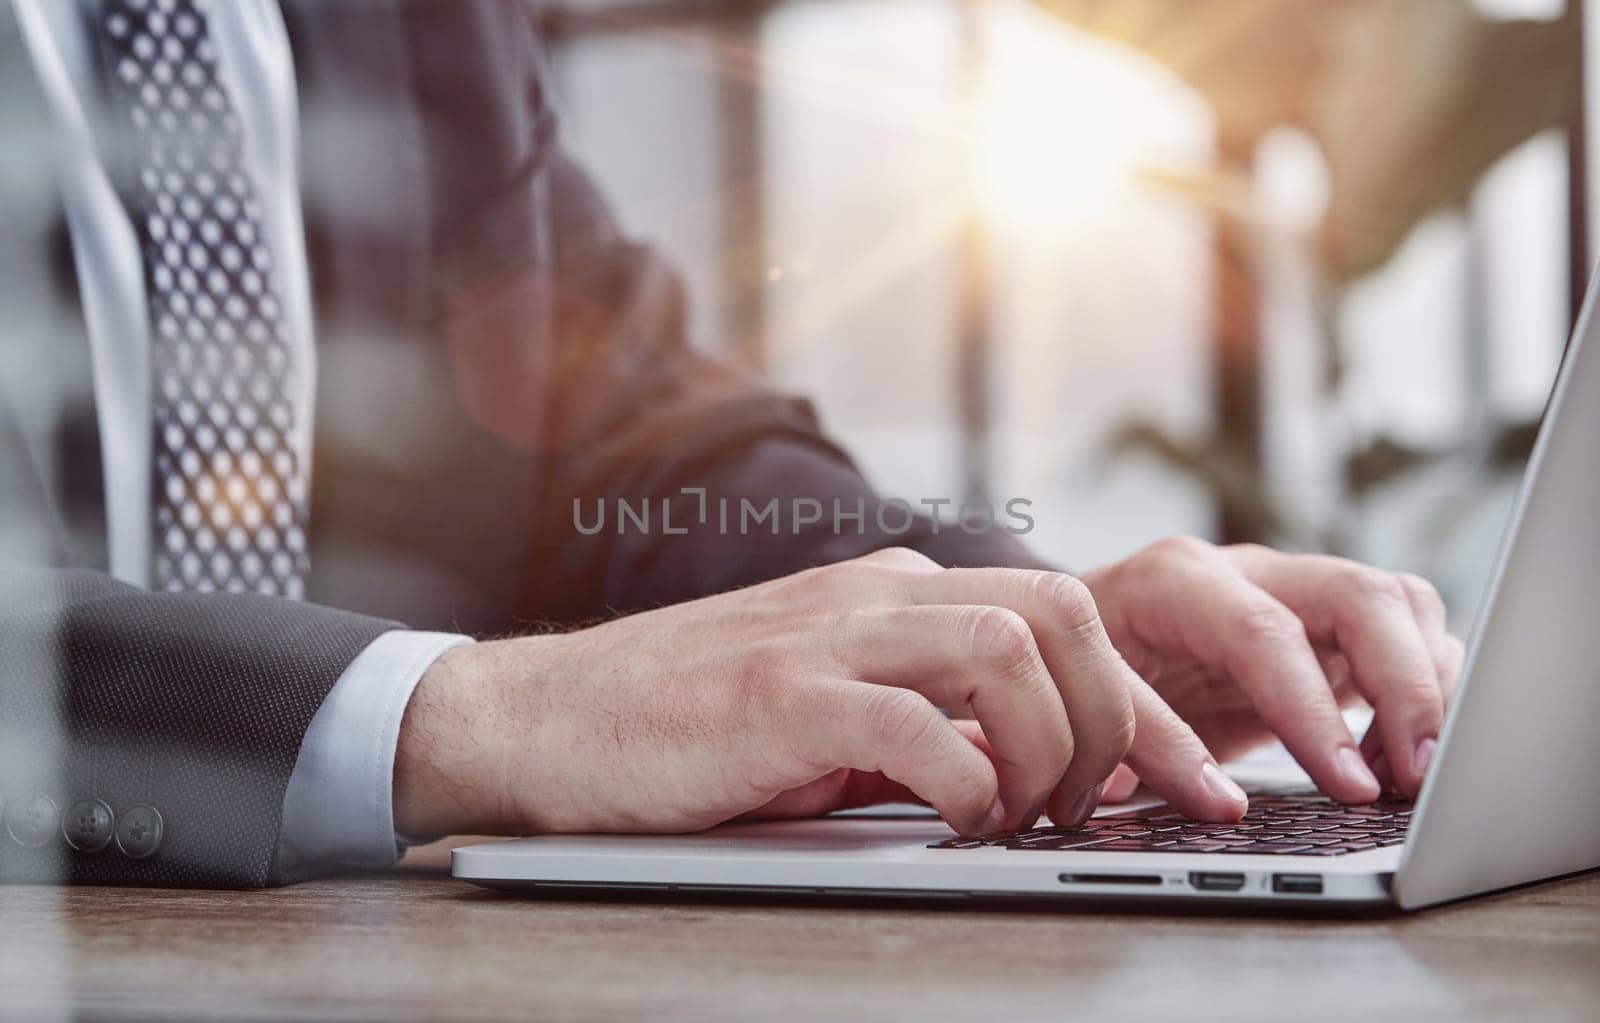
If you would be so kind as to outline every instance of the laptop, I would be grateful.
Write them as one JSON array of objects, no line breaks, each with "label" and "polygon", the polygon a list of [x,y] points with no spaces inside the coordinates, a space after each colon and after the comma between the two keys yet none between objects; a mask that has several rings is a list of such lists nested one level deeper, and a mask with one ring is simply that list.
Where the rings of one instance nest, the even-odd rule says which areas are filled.
[{"label": "laptop", "polygon": [[1273,778],[1256,779],[1249,812],[1237,825],[1199,823],[1156,803],[1103,811],[1078,829],[1047,827],[972,839],[956,837],[938,818],[926,813],[871,813],[772,823],[730,824],[692,835],[548,835],[454,849],[453,875],[492,888],[779,894],[815,896],[1060,900],[1120,898],[1417,908],[1600,867],[1600,355],[1595,308],[1598,284],[1593,281],[1554,388],[1471,641],[1463,678],[1419,800],[1344,807],[1305,787],[1280,787]]}]

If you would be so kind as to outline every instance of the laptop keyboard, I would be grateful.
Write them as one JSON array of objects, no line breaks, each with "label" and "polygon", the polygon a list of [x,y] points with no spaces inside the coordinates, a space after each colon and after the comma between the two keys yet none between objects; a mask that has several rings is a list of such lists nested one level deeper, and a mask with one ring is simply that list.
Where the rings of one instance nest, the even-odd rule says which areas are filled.
[{"label": "laptop keyboard", "polygon": [[1387,800],[1363,806],[1345,806],[1315,792],[1298,791],[1252,794],[1249,811],[1238,824],[1201,823],[1162,807],[1094,818],[1077,828],[1045,827],[973,838],[955,838],[928,845],[936,849],[994,848],[1053,851],[1082,850],[1095,851],[1320,856],[1334,856],[1403,844],[1413,807],[1409,801]]}]

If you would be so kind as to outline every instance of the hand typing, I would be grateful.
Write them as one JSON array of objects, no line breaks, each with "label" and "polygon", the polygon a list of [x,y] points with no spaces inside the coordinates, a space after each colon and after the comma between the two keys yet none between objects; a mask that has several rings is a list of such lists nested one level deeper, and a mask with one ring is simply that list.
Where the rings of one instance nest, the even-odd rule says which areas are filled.
[{"label": "hand typing", "polygon": [[[1382,786],[1417,796],[1464,662],[1463,645],[1446,630],[1444,605],[1433,586],[1418,577],[1385,572],[1335,557],[1286,555],[1254,544],[1221,548],[1182,537],[1158,543],[1131,558],[1085,576],[1113,642],[1129,663],[1190,723],[1215,755],[1225,760],[1278,737],[1325,792],[1345,802],[1370,802]],[[1338,710],[1363,700],[1376,709],[1374,725],[1358,748]],[[1124,768],[1107,789],[1110,799],[1124,799],[1138,779]]]},{"label": "hand typing", "polygon": [[[1461,660],[1431,588],[1334,559],[1290,557],[1255,548],[1217,549],[1196,541],[1171,541],[1086,577],[1008,569],[943,569],[915,552],[894,550],[574,632],[482,643],[449,652],[424,676],[405,718],[395,768],[396,826],[408,833],[668,832],[694,830],[740,816],[791,817],[889,801],[926,801],[962,834],[1030,826],[1044,810],[1058,823],[1080,822],[1092,812],[1114,770],[1123,784],[1136,775],[1178,809],[1201,820],[1237,820],[1247,804],[1213,760],[1278,735],[1331,795],[1355,802],[1378,792],[1336,708],[1359,694],[1375,701],[1379,725],[1367,755],[1412,792]],[[951,720],[939,708],[968,707],[974,720]]]}]

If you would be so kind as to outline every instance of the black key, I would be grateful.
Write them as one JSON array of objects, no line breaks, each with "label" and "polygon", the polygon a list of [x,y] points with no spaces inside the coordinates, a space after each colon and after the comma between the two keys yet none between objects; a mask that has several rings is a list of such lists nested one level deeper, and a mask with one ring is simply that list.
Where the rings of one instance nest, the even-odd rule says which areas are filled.
[{"label": "black key", "polygon": [[1294,842],[1278,842],[1263,841],[1244,846],[1225,847],[1227,852],[1241,854],[1282,854],[1295,853],[1314,848],[1304,843]]},{"label": "black key", "polygon": [[1094,836],[1098,833],[1085,828],[1035,828],[1025,832],[1004,836],[1007,841],[1029,842],[1071,836]]},{"label": "black key", "polygon": [[1087,834],[1091,831],[1087,826],[1071,828],[1060,828],[1052,826],[1041,826],[1008,835],[1007,837],[1024,841],[1078,834]]},{"label": "black key", "polygon": [[1058,836],[1060,837],[1042,839],[1014,845],[1008,845],[1007,848],[1018,850],[1037,850],[1054,851],[1078,848],[1101,847],[1109,841],[1105,837],[1075,836]]},{"label": "black key", "polygon": [[985,843],[984,839],[970,838],[956,838],[930,844],[926,847],[934,849],[965,849],[983,847]]},{"label": "black key", "polygon": [[1094,847],[1096,851],[1152,851],[1152,846],[1147,842],[1136,839],[1126,839],[1120,838],[1104,842]]},{"label": "black key", "polygon": [[1342,827],[1335,829],[1317,833],[1326,837],[1333,837],[1343,839],[1365,839],[1370,833],[1364,830]]},{"label": "black key", "polygon": [[1038,842],[1050,842],[1065,839],[1081,839],[1095,841],[1103,840],[1110,837],[1102,832],[1085,829],[1038,829],[1012,840],[1019,844],[1032,844]]}]

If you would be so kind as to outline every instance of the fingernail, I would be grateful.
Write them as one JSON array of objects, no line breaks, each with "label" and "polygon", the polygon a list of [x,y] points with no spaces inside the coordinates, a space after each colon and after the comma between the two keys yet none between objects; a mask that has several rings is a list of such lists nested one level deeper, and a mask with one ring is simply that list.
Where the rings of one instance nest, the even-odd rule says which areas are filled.
[{"label": "fingernail", "polygon": [[1437,741],[1431,737],[1423,740],[1417,745],[1414,755],[1414,770],[1419,779],[1425,777],[1437,748]]},{"label": "fingernail", "polygon": [[1100,796],[1100,786],[1092,787],[1081,794],[1074,803],[1063,826],[1068,827],[1077,827],[1089,820],[1097,806]]},{"label": "fingernail", "polygon": [[1224,773],[1215,763],[1207,761],[1201,769],[1202,780],[1207,789],[1216,797],[1239,804],[1248,804],[1248,797],[1241,787]]},{"label": "fingernail", "polygon": [[1365,789],[1378,790],[1380,785],[1371,768],[1368,767],[1359,750],[1353,747],[1344,747],[1337,752],[1336,759],[1340,773],[1347,783],[1353,787],[1358,786]]},{"label": "fingernail", "polygon": [[983,824],[983,834],[990,834],[1001,830],[1006,815],[1006,811],[1002,801],[998,797],[994,802]]}]

